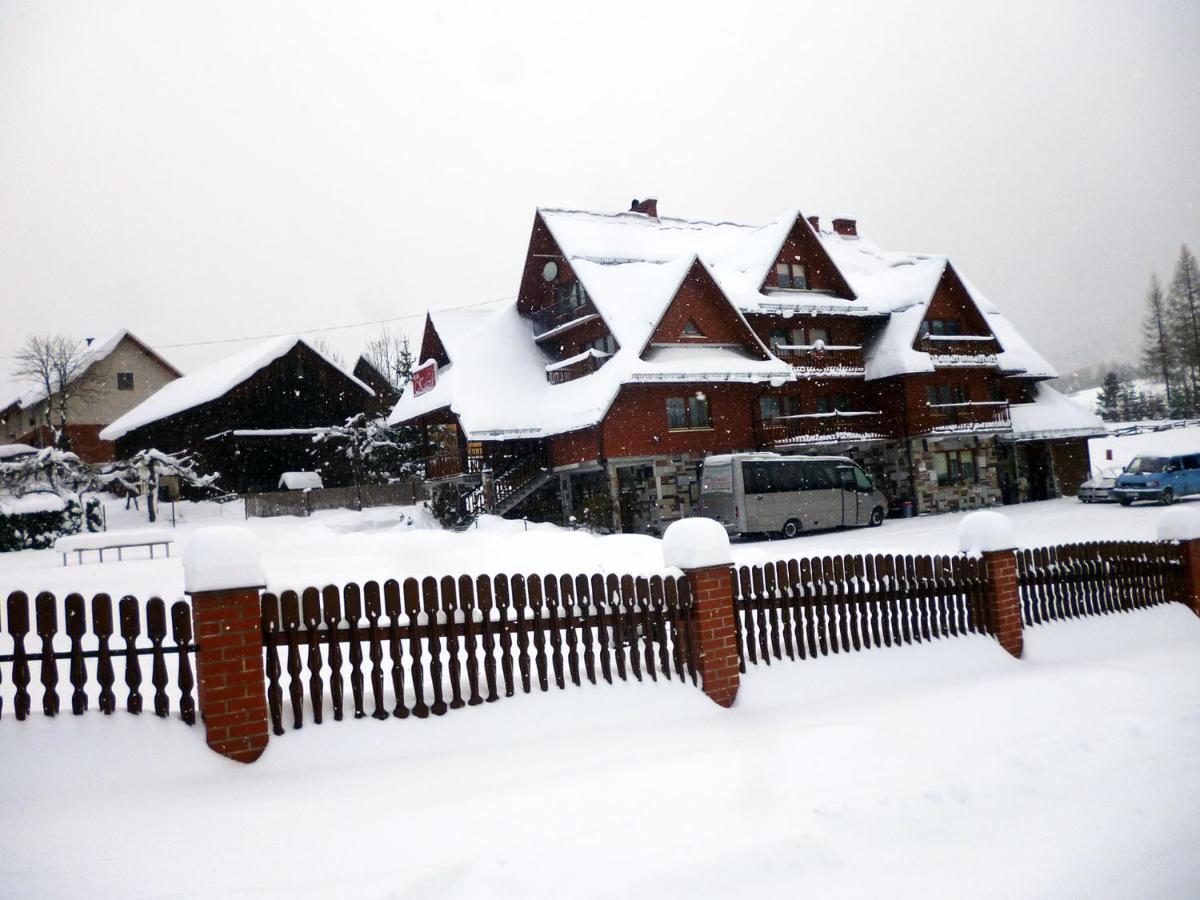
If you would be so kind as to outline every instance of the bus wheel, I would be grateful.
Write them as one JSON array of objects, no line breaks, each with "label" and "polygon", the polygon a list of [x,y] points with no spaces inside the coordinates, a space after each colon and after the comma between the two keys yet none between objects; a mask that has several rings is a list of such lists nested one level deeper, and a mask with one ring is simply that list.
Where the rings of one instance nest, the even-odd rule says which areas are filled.
[{"label": "bus wheel", "polygon": [[876,507],[872,512],[870,516],[869,523],[870,527],[877,527],[881,525],[884,519],[884,512],[882,508]]},{"label": "bus wheel", "polygon": [[780,533],[783,538],[794,538],[798,536],[801,529],[799,520],[794,519],[789,519],[784,525]]}]

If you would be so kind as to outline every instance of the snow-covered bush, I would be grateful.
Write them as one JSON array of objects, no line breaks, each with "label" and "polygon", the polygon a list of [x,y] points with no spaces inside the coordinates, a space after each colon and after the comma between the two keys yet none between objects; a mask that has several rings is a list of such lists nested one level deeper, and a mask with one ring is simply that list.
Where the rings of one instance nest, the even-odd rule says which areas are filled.
[{"label": "snow-covered bush", "polygon": [[83,530],[98,531],[102,526],[101,502],[93,497],[82,502],[78,496],[63,497],[51,492],[39,492],[16,498],[0,499],[0,552],[50,548],[59,537],[78,533]]}]

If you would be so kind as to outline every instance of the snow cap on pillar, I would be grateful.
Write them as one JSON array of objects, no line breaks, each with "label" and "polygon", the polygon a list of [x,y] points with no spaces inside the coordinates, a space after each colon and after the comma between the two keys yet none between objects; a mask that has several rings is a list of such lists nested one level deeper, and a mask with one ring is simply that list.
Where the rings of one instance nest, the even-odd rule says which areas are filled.
[{"label": "snow cap on pillar", "polygon": [[696,517],[677,521],[669,525],[664,535],[662,544],[665,566],[683,569],[697,569],[730,564],[732,560],[729,539],[724,527],[714,520],[708,518]]},{"label": "snow cap on pillar", "polygon": [[963,519],[958,528],[959,548],[961,552],[974,556],[987,552],[1014,549],[1017,545],[1015,530],[1009,518],[1001,513],[993,511],[977,511],[969,514]]},{"label": "snow cap on pillar", "polygon": [[184,549],[183,558],[185,592],[189,594],[244,588],[257,588],[265,585],[265,579],[261,565],[261,554],[258,538],[245,527],[231,526],[216,526],[199,530],[191,536]]},{"label": "snow cap on pillar", "polygon": [[1186,541],[1200,538],[1200,512],[1186,507],[1176,507],[1162,513],[1158,520],[1156,532],[1157,539],[1163,541]]}]

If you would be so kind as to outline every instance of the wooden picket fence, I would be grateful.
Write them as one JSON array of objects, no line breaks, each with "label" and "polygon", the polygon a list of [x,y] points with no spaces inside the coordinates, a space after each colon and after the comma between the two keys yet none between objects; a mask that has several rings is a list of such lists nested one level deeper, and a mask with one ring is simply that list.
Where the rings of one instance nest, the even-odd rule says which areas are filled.
[{"label": "wooden picket fence", "polygon": [[832,654],[927,641],[969,633],[988,633],[985,568],[980,560],[959,556],[850,555],[781,561],[759,566],[743,566],[735,569],[734,601],[741,672],[747,664],[771,663],[772,659],[809,659]]},{"label": "wooden picket fence", "polygon": [[1183,598],[1186,594],[1186,571],[1182,548],[1179,544],[1158,542],[1091,542],[1021,550],[1016,555],[1023,624],[1027,627],[1054,620],[1140,609]]},{"label": "wooden picket fence", "polygon": [[[495,575],[395,580],[264,594],[262,607],[269,709],[274,734],[284,734],[284,674],[286,670],[291,727],[302,728],[307,707],[315,724],[323,722],[326,689],[335,721],[344,717],[346,655],[348,659],[353,717],[365,718],[368,681],[373,719],[423,717],[533,691],[534,680],[541,691],[575,685],[633,678],[697,680],[692,637],[692,598],[684,576]],[[386,705],[386,682],[390,681],[392,708]]]},{"label": "wooden picket fence", "polygon": [[[32,619],[28,594],[18,591],[7,595],[2,625],[11,642],[12,652],[0,655],[0,663],[8,663],[13,689],[13,712],[17,720],[23,720],[31,713],[31,663],[37,663],[43,714],[53,716],[60,712],[59,662],[68,662],[71,713],[82,716],[94,698],[102,713],[111,714],[117,707],[115,663],[121,665],[125,690],[124,707],[129,713],[140,714],[143,708],[141,657],[149,656],[154,715],[167,718],[171,709],[169,686],[177,693],[179,715],[189,726],[195,722],[192,627],[191,610],[186,602],[175,602],[170,611],[172,645],[167,645],[167,609],[162,599],[154,597],[144,605],[136,597],[123,596],[117,605],[118,619],[114,620],[111,596],[97,593],[90,602],[90,620],[84,597],[75,592],[65,597],[61,608],[63,627],[60,632],[59,601],[52,593],[40,592],[34,600]],[[36,640],[41,648],[32,652],[26,647],[26,640]],[[166,658],[177,657],[172,680]],[[115,636],[124,643],[121,647],[109,646]],[[0,693],[0,717],[3,713],[3,697]],[[145,636],[142,630],[143,614],[146,622]],[[0,678],[2,683],[4,666],[0,664]]]}]

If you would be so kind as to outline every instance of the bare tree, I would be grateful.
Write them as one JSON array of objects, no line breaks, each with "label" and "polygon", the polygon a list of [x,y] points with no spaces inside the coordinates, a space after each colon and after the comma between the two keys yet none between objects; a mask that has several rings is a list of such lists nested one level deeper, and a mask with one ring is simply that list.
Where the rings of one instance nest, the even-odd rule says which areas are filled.
[{"label": "bare tree", "polygon": [[13,374],[31,384],[45,398],[41,415],[42,423],[53,436],[52,445],[63,449],[69,449],[66,429],[70,416],[70,404],[73,398],[81,399],[91,390],[81,377],[89,362],[85,344],[63,335],[29,335],[17,354]]},{"label": "bare tree", "polygon": [[408,337],[393,333],[385,325],[377,337],[368,340],[364,356],[397,390],[402,392],[411,380],[415,360]]},{"label": "bare tree", "polygon": [[318,338],[312,342],[312,348],[340,367],[345,369],[345,362],[343,356],[331,346],[327,339],[323,338]]}]

